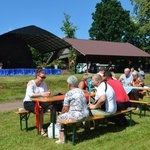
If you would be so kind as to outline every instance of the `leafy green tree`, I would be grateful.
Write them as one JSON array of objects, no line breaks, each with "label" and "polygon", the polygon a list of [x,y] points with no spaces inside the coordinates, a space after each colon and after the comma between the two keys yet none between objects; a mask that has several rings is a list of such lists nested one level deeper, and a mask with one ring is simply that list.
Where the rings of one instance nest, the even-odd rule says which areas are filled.
[{"label": "leafy green tree", "polygon": [[[63,26],[60,28],[65,34],[67,38],[76,38],[75,35],[76,31],[78,28],[79,27],[72,25],[74,24],[70,22],[70,17],[71,19],[70,15],[69,15],[65,13],[64,14],[65,20],[61,21],[63,22]],[[72,48],[70,48],[70,57],[68,59],[69,63],[68,61],[69,70],[72,72],[75,72],[76,60],[76,53],[74,49]],[[71,63],[72,62],[74,63]]]},{"label": "leafy green tree", "polygon": [[136,17],[140,24],[141,25],[140,30],[143,34],[144,34],[148,33],[150,36],[150,1],[148,0],[131,0],[131,1],[134,6],[134,12],[136,15]]},{"label": "leafy green tree", "polygon": [[139,47],[146,51],[150,53],[150,1],[148,0],[131,0],[131,1],[134,6],[134,10],[136,22],[139,26],[139,30],[138,31],[141,38],[141,47]]},{"label": "leafy green tree", "polygon": [[49,53],[47,53],[43,54],[36,50],[32,47],[30,47],[30,49],[32,53],[33,61],[36,67],[45,68],[47,65],[47,61],[51,54]]},{"label": "leafy green tree", "polygon": [[61,21],[63,22],[63,27],[62,25],[61,30],[65,33],[66,37],[71,38],[75,38],[75,33],[78,28],[79,27],[72,25],[74,24],[70,22],[70,17],[71,19],[70,15],[69,15],[65,13],[64,14],[65,20]]},{"label": "leafy green tree", "polygon": [[111,41],[122,42],[128,42],[132,43],[133,41],[133,37],[135,38],[136,38],[136,34],[135,37],[134,37],[134,33],[136,29],[135,25],[134,27],[134,23],[130,18],[130,16],[129,11],[124,10],[121,5],[121,3],[116,0],[102,0],[101,2],[96,4],[96,9],[95,13],[92,13],[92,17],[93,21],[91,28],[89,30],[90,39],[95,40]]}]

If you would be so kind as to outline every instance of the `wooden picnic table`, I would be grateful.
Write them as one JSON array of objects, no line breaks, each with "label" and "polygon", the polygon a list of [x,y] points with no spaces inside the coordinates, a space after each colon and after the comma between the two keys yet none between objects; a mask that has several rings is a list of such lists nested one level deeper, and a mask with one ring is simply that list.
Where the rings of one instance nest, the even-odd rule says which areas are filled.
[{"label": "wooden picnic table", "polygon": [[53,132],[52,130],[53,134],[53,138],[55,138],[55,129],[54,131],[56,120],[56,109],[55,102],[62,101],[64,100],[65,95],[59,95],[57,96],[47,97],[43,97],[31,98],[31,100],[36,102],[35,110],[36,118],[36,124],[38,135],[40,132],[40,116],[39,118],[40,110],[40,104],[39,104],[40,102],[47,103],[52,103],[53,105],[52,110],[51,114],[52,112],[52,118],[53,128],[52,126]]},{"label": "wooden picnic table", "polygon": [[[39,135],[40,131],[40,116],[39,118],[40,111],[40,107],[39,103],[41,102],[46,103],[52,103],[53,107],[52,108],[52,113],[51,111],[52,115],[52,124],[53,124],[52,128],[53,138],[55,138],[55,131],[56,115],[56,102],[61,101],[63,101],[65,97],[65,94],[56,96],[48,97],[43,97],[31,98],[31,100],[36,102],[35,115],[36,113],[36,122],[37,132]],[[85,93],[86,100],[89,100],[89,93]]]},{"label": "wooden picnic table", "polygon": [[143,87],[129,86],[124,86],[124,88],[127,94],[131,91],[134,90],[142,90],[149,91],[150,89],[150,88],[145,86]]}]

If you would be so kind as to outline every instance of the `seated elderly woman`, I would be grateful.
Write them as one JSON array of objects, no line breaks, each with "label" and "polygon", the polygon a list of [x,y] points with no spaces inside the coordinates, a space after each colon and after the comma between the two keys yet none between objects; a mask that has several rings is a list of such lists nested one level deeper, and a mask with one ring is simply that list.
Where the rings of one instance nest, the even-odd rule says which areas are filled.
[{"label": "seated elderly woman", "polygon": [[[140,77],[139,76],[137,71],[135,69],[132,73],[133,78],[132,82],[132,86],[141,87],[145,86],[144,85],[144,79],[143,79]],[[137,99],[142,98],[144,98],[142,97],[146,94],[142,92],[144,91],[142,90],[133,90],[133,97],[131,99],[139,100]]]},{"label": "seated elderly woman", "polygon": [[[58,116],[57,121],[60,120],[64,120],[71,121],[76,120],[76,121],[84,119],[89,116],[89,112],[84,92],[80,89],[78,87],[78,81],[76,77],[74,76],[69,76],[67,80],[69,91],[66,93],[62,110],[60,114]],[[64,130],[62,125],[61,124],[57,124],[60,131],[60,136],[59,140],[56,141],[57,145],[59,143],[64,143]]]}]

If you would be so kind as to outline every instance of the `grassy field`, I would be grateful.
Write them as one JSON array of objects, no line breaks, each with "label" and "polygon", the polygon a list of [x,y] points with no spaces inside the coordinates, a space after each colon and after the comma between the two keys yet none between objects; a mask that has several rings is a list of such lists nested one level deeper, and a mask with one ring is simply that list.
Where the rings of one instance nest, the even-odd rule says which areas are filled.
[{"label": "grassy field", "polygon": [[[0,99],[0,103],[5,102],[9,102],[18,100],[22,100],[24,98],[26,87],[27,82],[35,77],[33,76],[10,76],[8,77],[2,76],[0,82],[0,95],[1,93]],[[49,90],[50,89],[52,93],[53,94],[60,93],[58,92],[64,93],[68,90],[67,87],[66,80],[69,75],[50,75],[48,76],[47,76],[46,80],[45,80],[47,84]],[[148,85],[150,85],[150,74],[147,74],[146,77],[145,83]],[[79,80],[82,79],[83,74],[76,74],[76,75]],[[121,74],[116,74],[117,79],[120,75]]]},{"label": "grassy field", "polygon": [[[24,131],[20,131],[19,126],[19,115],[13,114],[13,110],[6,112],[0,113],[0,150],[4,150],[8,149],[13,150],[41,150],[41,149],[45,150],[50,149],[55,150],[53,149],[62,150],[69,150],[73,149],[78,150],[107,150],[111,149],[118,150],[122,149],[123,150],[148,150],[150,145],[150,126],[149,128],[150,122],[150,108],[148,107],[147,113],[145,117],[139,118],[139,111],[133,111],[133,125],[130,127],[116,127],[114,123],[109,122],[108,124],[104,124],[100,125],[97,131],[92,131],[85,135],[81,135],[82,128],[78,129],[79,139],[74,147],[69,140],[67,144],[59,145],[55,144],[56,139],[50,139],[46,137],[42,137],[39,135],[37,135],[37,131],[35,127],[35,115],[31,114],[29,121],[29,132]],[[0,106],[4,102],[17,101],[22,101],[25,93],[26,84],[29,80],[33,78],[33,76],[23,76],[19,77],[1,77],[0,86]],[[47,76],[46,81],[48,86],[51,90],[53,95],[59,92],[64,93],[68,90],[66,82],[68,75],[59,75],[55,76]],[[46,130],[50,123],[48,114],[44,114],[44,126]],[[150,84],[150,75],[147,75],[146,82],[148,84]],[[82,75],[75,75],[80,79],[82,78]],[[148,97],[145,101],[149,101]],[[118,74],[115,76],[117,77],[120,75]]]}]

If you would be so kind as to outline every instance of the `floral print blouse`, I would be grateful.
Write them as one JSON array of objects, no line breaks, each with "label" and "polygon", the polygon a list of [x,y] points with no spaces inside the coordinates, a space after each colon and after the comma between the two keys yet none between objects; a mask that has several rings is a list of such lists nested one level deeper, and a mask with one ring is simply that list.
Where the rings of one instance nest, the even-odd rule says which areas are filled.
[{"label": "floral print blouse", "polygon": [[71,90],[66,93],[64,101],[64,106],[69,106],[69,111],[62,114],[58,116],[57,120],[67,120],[71,119],[76,120],[80,120],[85,118],[89,116],[89,111],[86,100],[84,92],[80,89],[79,88],[75,88]]}]

